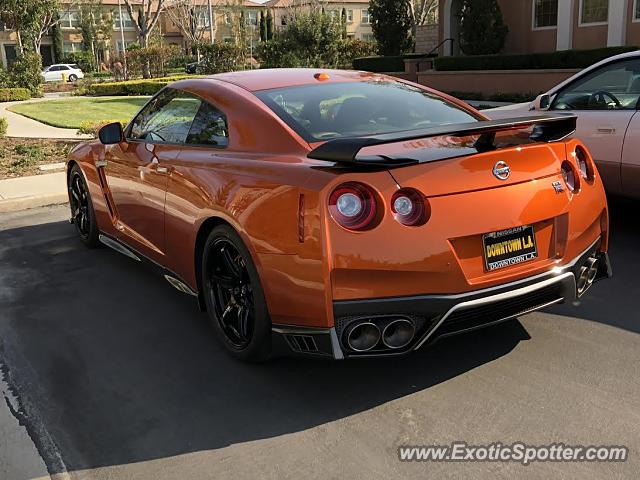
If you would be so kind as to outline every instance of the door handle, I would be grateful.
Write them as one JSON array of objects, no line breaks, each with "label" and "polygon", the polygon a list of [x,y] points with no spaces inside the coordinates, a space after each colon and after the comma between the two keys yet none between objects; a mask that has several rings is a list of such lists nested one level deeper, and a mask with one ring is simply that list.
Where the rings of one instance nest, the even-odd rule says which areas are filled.
[{"label": "door handle", "polygon": [[615,133],[616,129],[612,127],[604,126],[600,127],[596,127],[598,128],[596,129],[598,133],[607,134],[611,134]]}]

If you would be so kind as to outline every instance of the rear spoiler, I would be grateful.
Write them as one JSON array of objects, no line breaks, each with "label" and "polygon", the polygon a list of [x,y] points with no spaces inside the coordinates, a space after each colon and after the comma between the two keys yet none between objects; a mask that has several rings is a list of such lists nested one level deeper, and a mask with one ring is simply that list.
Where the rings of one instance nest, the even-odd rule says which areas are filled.
[{"label": "rear spoiler", "polygon": [[386,166],[400,166],[419,162],[418,160],[407,158],[395,158],[383,155],[370,156],[361,158],[355,158],[362,148],[373,146],[432,137],[449,136],[459,137],[481,135],[473,146],[479,151],[488,151],[496,148],[494,144],[495,134],[502,131],[517,130],[533,127],[530,139],[535,142],[550,142],[562,140],[573,133],[576,128],[577,116],[570,114],[556,114],[503,119],[444,125],[423,129],[361,137],[339,138],[327,141],[308,153],[307,157],[313,159],[355,165]]}]

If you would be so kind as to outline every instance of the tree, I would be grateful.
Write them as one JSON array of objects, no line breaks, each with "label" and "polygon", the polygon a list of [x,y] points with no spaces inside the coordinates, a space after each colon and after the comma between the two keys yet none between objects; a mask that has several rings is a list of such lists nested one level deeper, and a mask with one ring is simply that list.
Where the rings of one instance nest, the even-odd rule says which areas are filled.
[{"label": "tree", "polygon": [[370,0],[369,5],[369,11],[371,18],[371,24],[374,36],[378,44],[378,49],[381,55],[398,55],[411,49],[413,44],[413,39],[411,35],[412,23],[410,9],[408,3],[404,0]]},{"label": "tree", "polygon": [[346,8],[343,7],[341,11],[341,29],[342,39],[345,40],[347,39],[347,15]]},{"label": "tree", "polygon": [[272,40],[273,38],[273,17],[270,10],[267,11],[266,20],[266,39],[268,40]]},{"label": "tree", "polygon": [[261,10],[260,13],[259,27],[260,31],[260,41],[263,42],[267,40],[266,18],[263,10]]},{"label": "tree", "polygon": [[461,50],[468,55],[494,54],[501,52],[509,29],[504,23],[500,8],[496,0],[462,0],[459,13],[460,23],[460,35],[459,42]]},{"label": "tree", "polygon": [[64,56],[63,40],[63,36],[61,28],[59,22],[59,17],[56,21],[52,26],[52,38],[53,52],[54,58],[56,62],[60,62]]},{"label": "tree", "polygon": [[438,24],[438,0],[404,0],[410,13],[411,23],[411,32],[415,39],[417,26],[428,24]]},{"label": "tree", "polygon": [[[151,34],[157,24],[161,14],[165,8],[165,0],[140,0],[138,12],[138,14],[134,15],[132,0],[124,0],[127,12],[132,19],[135,19],[134,23],[136,28],[140,47],[144,48],[148,47]],[[143,78],[151,78],[150,67],[148,61],[143,70]],[[156,11],[151,11],[154,6]]]},{"label": "tree", "polygon": [[91,54],[92,62],[92,67],[94,70],[98,63],[98,49],[100,44],[104,45],[111,37],[113,26],[111,15],[102,9],[102,0],[82,0],[77,5],[77,10],[79,21],[78,28],[82,35],[82,46],[84,51]]},{"label": "tree", "polygon": [[39,53],[42,38],[59,19],[58,14],[60,6],[58,0],[2,0],[0,3],[0,18],[8,28],[16,31],[17,36],[18,50],[21,55],[27,50]]},{"label": "tree", "polygon": [[210,20],[204,2],[197,0],[167,0],[165,11],[166,16],[177,26],[185,40],[187,48],[191,51],[195,48],[199,56],[198,45],[203,41],[204,35],[209,27],[208,23]]}]

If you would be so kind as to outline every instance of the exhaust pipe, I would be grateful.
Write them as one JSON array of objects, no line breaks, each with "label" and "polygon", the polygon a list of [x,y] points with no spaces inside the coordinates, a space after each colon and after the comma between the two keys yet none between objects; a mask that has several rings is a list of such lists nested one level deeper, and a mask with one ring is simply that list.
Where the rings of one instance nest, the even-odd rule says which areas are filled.
[{"label": "exhaust pipe", "polygon": [[597,276],[599,268],[599,259],[596,257],[590,257],[587,261],[581,268],[578,277],[577,283],[577,287],[578,295],[580,296],[586,292],[593,283]]},{"label": "exhaust pipe", "polygon": [[349,348],[357,352],[362,352],[369,351],[377,345],[380,339],[381,335],[379,327],[373,323],[369,322],[365,322],[361,323],[357,323],[354,325],[349,327],[347,334],[347,343]]},{"label": "exhaust pipe", "polygon": [[415,332],[415,327],[413,323],[406,319],[398,319],[389,323],[384,329],[382,335],[382,340],[385,346],[392,349],[399,349],[408,345],[413,339]]}]

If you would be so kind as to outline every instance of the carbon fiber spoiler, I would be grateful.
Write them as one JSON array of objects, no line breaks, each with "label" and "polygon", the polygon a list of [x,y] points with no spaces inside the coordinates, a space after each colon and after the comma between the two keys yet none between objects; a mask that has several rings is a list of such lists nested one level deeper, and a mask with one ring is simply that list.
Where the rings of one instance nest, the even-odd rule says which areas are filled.
[{"label": "carbon fiber spoiler", "polygon": [[419,163],[417,159],[405,158],[397,158],[381,155],[356,158],[361,149],[366,147],[420,139],[432,137],[449,136],[460,137],[480,135],[474,146],[479,151],[488,151],[496,148],[494,142],[496,133],[505,131],[532,128],[530,139],[535,142],[549,142],[558,141],[572,134],[576,128],[577,115],[569,114],[555,114],[473,122],[467,123],[443,125],[424,129],[368,136],[347,138],[338,138],[327,141],[308,153],[307,157],[313,159],[354,165],[385,166],[398,166]]}]

